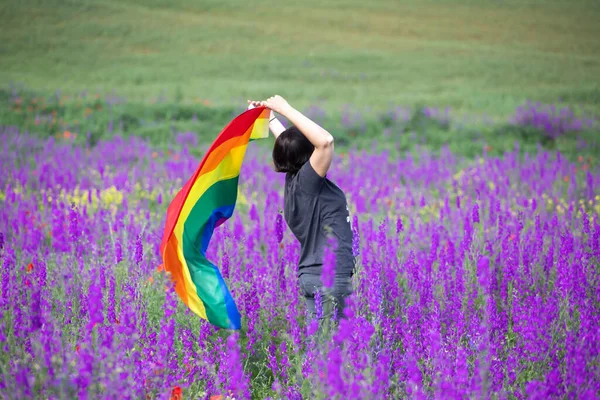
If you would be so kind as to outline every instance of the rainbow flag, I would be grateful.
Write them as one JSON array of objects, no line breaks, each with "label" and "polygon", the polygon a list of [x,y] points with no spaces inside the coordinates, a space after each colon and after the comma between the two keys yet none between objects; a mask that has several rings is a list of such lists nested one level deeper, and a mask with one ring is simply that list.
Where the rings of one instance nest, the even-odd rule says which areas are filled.
[{"label": "rainbow flag", "polygon": [[263,106],[246,111],[231,121],[218,136],[204,157],[194,174],[177,194],[168,208],[164,234],[160,248],[165,270],[170,272],[175,284],[175,290],[183,302],[195,313],[215,325],[223,328],[240,329],[240,314],[225,282],[218,268],[206,258],[206,251],[215,228],[232,216],[238,193],[238,179],[249,140],[268,137],[268,120],[270,111]]}]

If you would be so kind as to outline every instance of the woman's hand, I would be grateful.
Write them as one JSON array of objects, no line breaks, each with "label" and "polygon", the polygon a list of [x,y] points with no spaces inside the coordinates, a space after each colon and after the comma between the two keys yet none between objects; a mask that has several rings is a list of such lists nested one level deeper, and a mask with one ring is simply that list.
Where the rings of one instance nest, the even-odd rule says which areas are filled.
[{"label": "woman's hand", "polygon": [[282,96],[276,95],[269,98],[265,101],[263,103],[266,107],[280,114],[285,116],[287,112],[291,110],[292,108],[286,100]]},{"label": "woman's hand", "polygon": [[[285,129],[285,128],[277,119],[273,114],[273,110],[270,108],[269,117],[269,127],[276,139]],[[248,110],[258,107],[262,106],[266,107],[266,101],[258,101],[248,100]]]},{"label": "woman's hand", "polygon": [[[261,101],[247,100],[249,105],[248,106],[247,110],[249,110],[253,109],[257,107],[264,106],[266,107],[266,103],[265,101]],[[274,116],[273,115],[273,111],[270,111],[269,121],[270,120],[272,120]]]},{"label": "woman's hand", "polygon": [[256,107],[263,106],[282,115],[291,110],[292,108],[286,100],[282,96],[276,95],[271,97],[264,101],[260,101],[248,100],[249,105],[247,109],[251,109]]},{"label": "woman's hand", "polygon": [[264,102],[262,101],[247,100],[249,105],[247,109],[249,110],[257,107],[264,106],[265,106]]}]

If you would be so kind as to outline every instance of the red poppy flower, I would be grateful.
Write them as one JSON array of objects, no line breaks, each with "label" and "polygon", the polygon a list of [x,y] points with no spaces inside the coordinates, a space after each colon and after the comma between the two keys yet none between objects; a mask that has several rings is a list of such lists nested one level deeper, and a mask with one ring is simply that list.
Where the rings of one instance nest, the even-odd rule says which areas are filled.
[{"label": "red poppy flower", "polygon": [[33,269],[33,264],[31,263],[30,262],[27,266],[27,273],[31,273]]},{"label": "red poppy flower", "polygon": [[182,390],[179,386],[175,386],[172,390],[170,398],[170,400],[182,400],[183,398],[182,394]]}]

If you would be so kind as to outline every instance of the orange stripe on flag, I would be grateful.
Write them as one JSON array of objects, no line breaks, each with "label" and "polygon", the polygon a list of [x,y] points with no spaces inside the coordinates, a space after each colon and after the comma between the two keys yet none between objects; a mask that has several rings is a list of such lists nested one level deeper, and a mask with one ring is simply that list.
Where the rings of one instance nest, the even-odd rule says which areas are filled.
[{"label": "orange stripe on flag", "polygon": [[227,155],[233,148],[238,147],[242,145],[247,145],[248,141],[247,135],[249,135],[252,128],[251,126],[243,135],[234,137],[224,142],[216,148],[208,155],[206,160],[199,174],[200,177],[205,174],[214,170],[224,159]]},{"label": "orange stripe on flag", "polygon": [[163,255],[165,269],[172,274],[171,278],[175,283],[175,290],[182,300],[191,310],[202,318],[206,319],[206,310],[204,305],[198,296],[196,288],[191,279],[186,262],[182,257],[179,244],[176,235],[172,234],[167,242]]},{"label": "orange stripe on flag", "polygon": [[183,266],[178,257],[177,250],[178,244],[176,236],[171,234],[164,251],[163,257],[165,270],[171,273],[172,279],[176,282],[175,289],[178,294],[184,303],[188,305],[189,300],[184,285],[183,273],[182,270]]}]

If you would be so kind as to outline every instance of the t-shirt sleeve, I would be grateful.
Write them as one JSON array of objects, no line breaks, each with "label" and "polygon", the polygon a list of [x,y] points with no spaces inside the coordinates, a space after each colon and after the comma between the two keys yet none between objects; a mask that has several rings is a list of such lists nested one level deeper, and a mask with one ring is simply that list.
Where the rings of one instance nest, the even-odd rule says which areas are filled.
[{"label": "t-shirt sleeve", "polygon": [[298,173],[297,181],[300,189],[307,193],[312,194],[319,194],[322,186],[325,181],[325,178],[320,176],[314,169],[308,160],[300,169]]}]

